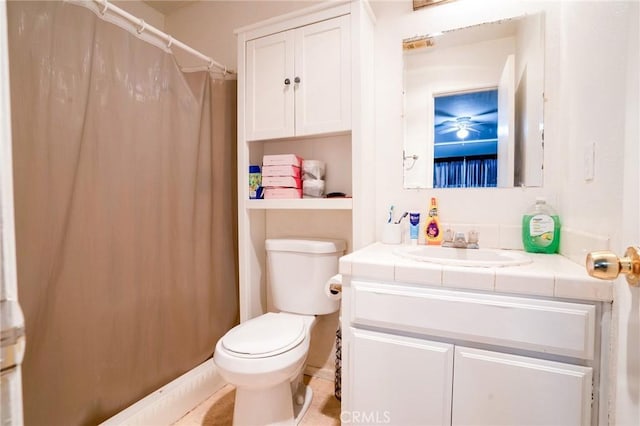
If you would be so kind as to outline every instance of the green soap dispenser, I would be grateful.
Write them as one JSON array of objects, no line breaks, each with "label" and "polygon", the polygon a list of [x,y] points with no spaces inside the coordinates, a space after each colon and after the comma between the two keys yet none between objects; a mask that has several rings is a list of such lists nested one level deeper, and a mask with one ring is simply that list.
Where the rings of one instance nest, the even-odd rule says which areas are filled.
[{"label": "green soap dispenser", "polygon": [[522,238],[525,251],[533,253],[558,253],[561,226],[559,217],[552,207],[548,205],[544,197],[538,197],[534,206],[530,207],[522,219]]}]

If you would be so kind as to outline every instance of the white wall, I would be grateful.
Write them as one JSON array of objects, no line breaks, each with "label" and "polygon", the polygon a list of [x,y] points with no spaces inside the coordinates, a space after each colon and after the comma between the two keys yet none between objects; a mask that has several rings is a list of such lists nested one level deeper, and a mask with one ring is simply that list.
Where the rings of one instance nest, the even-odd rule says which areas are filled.
[{"label": "white wall", "polygon": [[[262,20],[308,7],[319,2],[310,0],[287,1],[231,0],[214,0],[210,1],[200,1],[180,9],[165,18],[165,31],[180,40],[231,69],[235,70],[237,66],[237,41],[234,33],[235,29],[255,23]],[[188,57],[179,57],[182,66],[195,66],[201,64]]]},{"label": "white wall", "polygon": [[111,3],[135,16],[142,19],[147,23],[155,27],[160,30],[164,30],[165,24],[165,16],[160,12],[143,2],[138,0],[133,1],[129,0],[118,0]]},{"label": "white wall", "polygon": [[[639,2],[591,2],[563,3],[560,12],[564,28],[572,28],[561,33],[559,78],[562,82],[560,97],[562,101],[560,139],[566,142],[567,150],[564,156],[566,167],[563,177],[561,207],[566,223],[578,229],[589,231],[596,229],[611,236],[613,251],[620,255],[628,245],[640,245],[640,216],[638,207],[640,176],[638,169],[640,162],[638,148],[640,137],[638,100],[640,96],[638,62],[640,54],[638,26],[640,19]],[[617,323],[618,345],[614,368],[616,372],[616,404],[613,411],[615,425],[637,425],[640,418],[640,288],[631,289],[623,278],[616,280],[614,319]],[[585,181],[583,177],[583,158],[585,146],[594,143],[596,148],[594,181]]]}]

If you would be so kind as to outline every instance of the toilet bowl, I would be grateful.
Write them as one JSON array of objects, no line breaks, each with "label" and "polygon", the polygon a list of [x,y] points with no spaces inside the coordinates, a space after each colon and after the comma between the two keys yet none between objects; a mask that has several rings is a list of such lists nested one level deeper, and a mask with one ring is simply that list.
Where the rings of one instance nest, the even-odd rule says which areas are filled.
[{"label": "toilet bowl", "polygon": [[[311,399],[310,389],[302,384],[301,379],[309,347],[311,329],[315,321],[315,317],[283,313],[268,313],[251,320],[246,321],[228,332],[216,345],[214,360],[223,379],[237,387],[234,410],[234,425],[264,425],[268,424],[287,425],[297,424],[296,417],[301,418],[308,407]],[[245,339],[252,335],[257,338],[253,342]]]},{"label": "toilet bowl", "polygon": [[215,363],[220,369],[220,373],[226,381],[240,387],[261,388],[272,386],[279,382],[293,379],[300,371],[306,358],[310,341],[310,331],[316,317],[282,313],[268,313],[245,322],[235,327],[219,340],[215,349]]},{"label": "toilet bowl", "polygon": [[237,426],[256,425],[294,425],[299,422],[310,404],[312,396],[311,389],[302,383],[302,375],[310,344],[311,331],[315,323],[316,315],[332,313],[339,309],[339,301],[329,298],[325,291],[325,285],[330,278],[337,273],[339,256],[343,254],[345,246],[342,240],[272,239],[266,241],[268,274],[273,303],[280,312],[270,312],[244,322],[227,332],[215,345],[214,361],[222,378],[236,387],[233,424]]}]

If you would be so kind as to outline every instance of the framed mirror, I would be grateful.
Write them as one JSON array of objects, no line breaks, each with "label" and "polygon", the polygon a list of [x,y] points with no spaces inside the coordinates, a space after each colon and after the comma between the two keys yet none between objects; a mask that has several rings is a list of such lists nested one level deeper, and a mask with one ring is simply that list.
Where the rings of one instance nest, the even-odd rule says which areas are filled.
[{"label": "framed mirror", "polygon": [[542,186],[543,179],[544,16],[540,13],[448,31],[440,34],[429,34],[403,40],[403,54],[404,188],[444,188]]}]

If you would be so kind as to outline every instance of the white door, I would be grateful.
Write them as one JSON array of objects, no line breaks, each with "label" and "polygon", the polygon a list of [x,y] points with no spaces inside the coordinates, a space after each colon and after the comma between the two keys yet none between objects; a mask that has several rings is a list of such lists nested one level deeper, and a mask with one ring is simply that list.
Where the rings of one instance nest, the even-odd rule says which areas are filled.
[{"label": "white door", "polygon": [[451,393],[453,365],[453,345],[413,338],[361,330],[352,328],[353,342],[351,349],[351,360],[348,367],[351,371],[349,384],[351,405],[343,416],[358,416],[358,418],[342,418],[342,422],[359,424],[428,425],[449,425],[451,418]]},{"label": "white door", "polygon": [[509,187],[513,186],[514,178],[515,122],[515,66],[514,55],[509,55],[505,63],[498,87],[498,170],[497,181],[498,187]]},{"label": "white door", "polygon": [[246,118],[247,140],[254,140],[294,136],[294,31],[287,31],[248,41],[246,47]]},{"label": "white door", "polygon": [[351,117],[350,95],[351,91],[351,72],[350,25],[349,16],[345,15],[296,29],[295,48],[295,75],[294,80],[299,82],[295,84],[296,98],[296,132],[298,136],[331,132],[345,131],[350,129]]},{"label": "white door", "polygon": [[24,352],[24,318],[18,302],[15,245],[13,188],[10,101],[6,9],[6,2],[0,2],[0,238],[0,315],[2,319],[0,323],[2,337],[1,344],[1,356],[0,415],[0,424],[18,426],[23,424],[21,370],[21,365]]},{"label": "white door", "polygon": [[[625,117],[624,163],[620,193],[622,220],[619,229],[619,243],[610,248],[620,257],[631,246],[640,247],[640,124],[638,120],[640,113],[640,55],[638,55],[640,40],[638,25],[640,17],[640,7],[637,3],[630,10],[632,17],[635,12],[635,28],[629,30],[628,45],[626,102],[619,107]],[[614,413],[616,423],[620,425],[637,425],[640,418],[640,287],[629,286],[625,276],[622,275],[615,280],[615,285],[614,318],[617,318],[616,332],[617,338],[616,359],[614,363],[616,370],[616,391]],[[602,218],[615,223],[616,218]],[[599,250],[604,247],[592,247]]]},{"label": "white door", "polygon": [[592,368],[482,350],[460,347],[455,348],[455,369],[453,391],[452,425],[488,425],[544,425],[583,426],[590,425],[592,378]]}]

